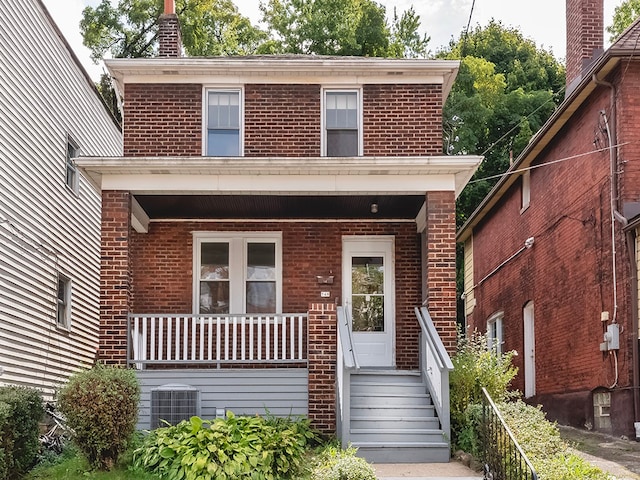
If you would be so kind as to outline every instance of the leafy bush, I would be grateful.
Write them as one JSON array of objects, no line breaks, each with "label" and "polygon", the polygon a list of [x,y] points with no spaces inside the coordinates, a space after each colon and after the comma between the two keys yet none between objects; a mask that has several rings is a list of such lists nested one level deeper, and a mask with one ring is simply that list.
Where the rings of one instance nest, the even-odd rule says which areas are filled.
[{"label": "leafy bush", "polygon": [[494,350],[489,349],[486,335],[475,332],[469,337],[464,337],[459,331],[456,355],[452,359],[454,369],[450,374],[450,386],[452,441],[455,446],[474,455],[478,454],[478,407],[483,399],[482,388],[486,388],[492,398],[497,402],[504,401],[510,398],[514,398],[518,394],[509,391],[509,387],[517,372],[517,368],[512,365],[512,358],[516,353],[512,351],[497,355]]},{"label": "leafy bush", "polygon": [[17,478],[36,463],[39,448],[39,423],[44,413],[41,396],[37,390],[21,387],[9,386],[0,388],[0,479]]},{"label": "leafy bush", "polygon": [[366,460],[355,456],[357,449],[351,446],[345,450],[333,446],[325,449],[320,457],[320,464],[312,471],[311,480],[376,480],[375,471],[372,466],[368,464]]},{"label": "leafy bush", "polygon": [[74,431],[74,442],[93,468],[108,470],[112,468],[120,455],[126,448],[127,444],[136,428],[140,388],[134,371],[122,368],[108,367],[98,364],[93,369],[74,374],[59,395],[59,408],[66,417],[68,426]]},{"label": "leafy bush", "polygon": [[569,451],[568,446],[561,438],[556,424],[548,421],[545,414],[540,408],[528,405],[518,399],[518,401],[501,403],[498,407],[504,419],[541,479],[548,480],[609,480],[610,476]]},{"label": "leafy bush", "polygon": [[208,421],[194,417],[177,425],[156,429],[148,435],[143,446],[135,452],[135,465],[169,480],[187,478],[226,480],[237,479],[268,480],[298,478],[297,474],[302,470],[304,454],[310,441],[315,435],[310,429],[308,420],[287,420],[258,417],[241,417],[227,411],[227,418]]}]

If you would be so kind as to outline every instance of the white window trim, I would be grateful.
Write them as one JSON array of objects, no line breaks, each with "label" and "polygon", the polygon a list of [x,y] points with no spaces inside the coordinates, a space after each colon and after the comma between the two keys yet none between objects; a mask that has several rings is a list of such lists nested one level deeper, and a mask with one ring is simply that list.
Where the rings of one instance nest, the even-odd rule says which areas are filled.
[{"label": "white window trim", "polygon": [[[74,160],[72,159],[77,157],[80,149],[77,142],[74,141],[72,137],[68,135],[65,147],[64,177],[64,182],[66,187],[73,192],[73,194],[77,196],[79,193],[79,176],[80,174]],[[67,183],[67,177],[69,169],[71,163],[73,173],[72,184]],[[69,145],[71,145],[75,152],[75,156],[71,158],[71,162],[68,155]]]},{"label": "white window trim", "polygon": [[527,210],[530,204],[531,193],[530,176],[530,170],[526,170],[522,175],[521,180],[521,207],[520,214]]},{"label": "white window trim", "polygon": [[245,136],[244,123],[245,98],[243,86],[219,85],[205,85],[203,89],[202,104],[202,155],[207,157],[208,123],[208,94],[210,91],[219,92],[239,92],[239,120],[240,124],[239,133],[240,138],[239,153],[240,158],[244,156],[244,142]]},{"label": "white window trim", "polygon": [[327,92],[357,92],[358,117],[358,151],[357,156],[363,156],[363,99],[362,88],[357,86],[351,87],[342,86],[338,87],[327,86],[323,86],[321,90],[321,103],[320,107],[321,119],[321,156],[327,156],[326,133],[326,129],[325,100]]},{"label": "white window trim", "polygon": [[[498,354],[502,354],[502,348],[504,341],[504,335],[503,331],[504,323],[504,312],[500,311],[493,314],[488,318],[487,323],[487,340],[489,349],[493,350]],[[492,334],[493,327],[495,324],[496,336],[495,339]]]},{"label": "white window trim", "polygon": [[[71,326],[72,293],[72,282],[71,278],[61,273],[58,273],[56,280],[55,292],[56,291],[55,297],[56,311],[55,321],[58,328],[66,330],[70,330]],[[61,305],[58,298],[60,280],[63,280],[65,285],[64,316],[64,324],[58,321],[60,309]]]},{"label": "white window trim", "polygon": [[[258,241],[265,243],[275,243],[276,283],[276,313],[282,313],[282,232],[193,232],[193,291],[192,310],[194,314],[199,314],[199,300],[201,249],[202,243],[215,242],[228,242],[230,246],[229,259],[230,266],[229,291],[231,314],[239,314],[246,313],[246,292],[245,288],[246,280],[246,259],[247,243]],[[242,267],[231,269],[231,264]],[[241,292],[237,292],[238,287],[241,287]]]}]

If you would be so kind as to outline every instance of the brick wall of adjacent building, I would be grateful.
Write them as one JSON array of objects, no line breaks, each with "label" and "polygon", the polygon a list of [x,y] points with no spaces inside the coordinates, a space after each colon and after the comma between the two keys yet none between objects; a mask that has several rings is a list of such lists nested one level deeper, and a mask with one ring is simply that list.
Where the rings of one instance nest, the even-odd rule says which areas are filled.
[{"label": "brick wall of adjacent building", "polygon": [[[124,116],[126,120],[124,134],[124,156],[201,156],[203,151],[203,86],[199,84],[127,84],[125,90]],[[441,155],[442,151],[442,89],[440,85],[364,85],[363,90],[363,129],[364,155],[371,156]],[[246,84],[244,92],[244,156],[319,156],[321,151],[321,91],[319,85]]]},{"label": "brick wall of adjacent building", "polygon": [[[590,393],[598,387],[609,387],[615,383],[615,359],[613,354],[600,352],[599,346],[603,339],[604,326],[600,318],[603,311],[613,314],[612,256],[610,209],[609,153],[605,151],[568,159],[594,150],[594,143],[604,146],[608,143],[603,135],[601,110],[611,115],[609,89],[599,88],[577,112],[538,159],[536,165],[564,159],[568,160],[531,170],[531,201],[528,209],[521,211],[521,180],[516,182],[473,232],[474,283],[478,283],[521,248],[529,237],[535,237],[533,248],[524,250],[478,286],[474,291],[477,304],[468,320],[470,327],[485,332],[487,318],[498,311],[504,311],[504,350],[515,350],[520,354],[513,360],[520,371],[513,386],[524,391],[523,327],[523,307],[530,301],[534,301],[536,358],[536,396],[532,401],[541,401],[552,418],[579,426],[594,419]],[[632,329],[630,303],[629,263],[624,236],[620,224],[616,222],[618,313],[617,320],[622,327],[621,348],[618,354],[618,382],[613,398],[627,397],[623,390],[630,386]],[[614,401],[619,407],[611,412],[615,430],[629,432],[628,416],[634,410],[627,403]],[[627,129],[626,136],[618,138],[621,142],[633,140],[638,136]],[[618,107],[621,120],[627,115],[622,104]]]}]

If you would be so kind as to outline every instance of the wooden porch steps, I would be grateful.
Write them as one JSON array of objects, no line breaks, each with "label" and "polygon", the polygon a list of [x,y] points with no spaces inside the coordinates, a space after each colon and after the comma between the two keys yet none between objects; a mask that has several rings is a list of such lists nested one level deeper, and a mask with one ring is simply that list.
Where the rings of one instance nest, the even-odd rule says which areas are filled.
[{"label": "wooden porch steps", "polygon": [[362,369],[351,375],[350,436],[351,443],[358,448],[358,455],[374,463],[424,463],[449,462],[450,448],[442,430],[426,386],[422,381],[419,372],[409,371]]}]

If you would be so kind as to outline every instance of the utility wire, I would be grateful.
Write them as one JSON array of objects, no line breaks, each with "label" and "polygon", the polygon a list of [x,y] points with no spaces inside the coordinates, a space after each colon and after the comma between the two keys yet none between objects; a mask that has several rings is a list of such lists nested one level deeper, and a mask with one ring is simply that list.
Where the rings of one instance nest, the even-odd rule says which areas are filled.
[{"label": "utility wire", "polygon": [[619,144],[574,155],[543,163],[536,165],[515,170],[508,171],[504,173],[473,180],[468,182],[468,184],[476,183],[481,181],[499,178],[505,176],[517,174],[553,164],[560,163],[565,161],[587,156],[596,153],[607,151],[611,148],[617,148],[628,144],[631,142],[625,142]]},{"label": "utility wire", "polygon": [[475,0],[473,0],[472,3],[470,12],[467,25],[466,27],[461,50],[461,58],[464,58],[465,54],[465,50],[467,42],[468,35],[473,12],[475,4]]}]

